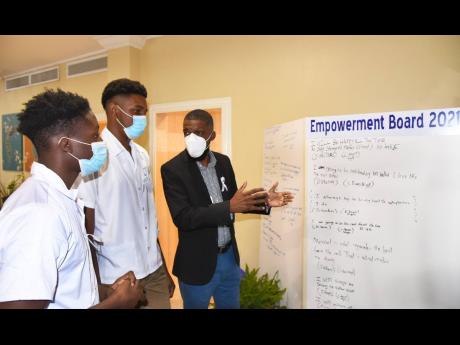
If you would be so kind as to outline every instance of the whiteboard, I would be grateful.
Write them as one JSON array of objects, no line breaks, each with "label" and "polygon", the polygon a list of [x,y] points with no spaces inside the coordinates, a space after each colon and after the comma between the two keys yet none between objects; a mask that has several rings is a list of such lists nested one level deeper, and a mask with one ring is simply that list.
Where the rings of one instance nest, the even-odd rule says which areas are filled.
[{"label": "whiteboard", "polygon": [[277,191],[291,191],[294,195],[294,201],[287,206],[278,208],[272,208],[270,216],[262,216],[259,261],[261,274],[268,273],[271,278],[277,271],[281,287],[287,289],[281,304],[291,308],[302,308],[302,288],[303,279],[302,256],[302,247],[304,232],[304,168],[305,146],[305,120],[301,119],[266,129],[264,134],[263,179],[263,187],[268,190],[277,180],[279,183]]},{"label": "whiteboard", "polygon": [[[304,258],[306,293],[304,297],[307,308],[460,308],[460,108],[450,108],[392,113],[310,118],[306,118],[306,206],[306,250]],[[335,122],[336,131],[332,131],[335,120],[376,119],[381,117],[384,128],[339,131]],[[407,126],[390,128],[391,115],[406,121]],[[326,134],[326,124],[328,120],[331,131]],[[322,121],[323,127],[312,121]]]}]

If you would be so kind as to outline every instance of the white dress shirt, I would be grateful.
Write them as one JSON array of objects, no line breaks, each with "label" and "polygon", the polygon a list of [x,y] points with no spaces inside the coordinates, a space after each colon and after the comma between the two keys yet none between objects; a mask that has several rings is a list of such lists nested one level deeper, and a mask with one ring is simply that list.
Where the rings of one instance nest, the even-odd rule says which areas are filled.
[{"label": "white dress shirt", "polygon": [[127,151],[113,134],[106,127],[101,134],[103,141],[107,144],[108,154],[108,160],[99,172],[83,179],[79,186],[79,196],[83,201],[86,207],[95,209],[95,238],[103,243],[97,246],[97,253],[101,282],[105,284],[111,284],[120,276],[130,270],[134,272],[136,278],[141,279],[158,269],[162,264],[161,254],[157,243],[158,233],[157,220],[150,169],[150,162],[147,150],[130,140],[131,154]]},{"label": "white dress shirt", "polygon": [[9,198],[0,212],[0,301],[31,300],[50,300],[48,308],[88,308],[99,303],[98,288],[84,225],[83,204],[77,200],[77,190],[68,190],[61,177],[41,163],[33,162],[30,176]]}]

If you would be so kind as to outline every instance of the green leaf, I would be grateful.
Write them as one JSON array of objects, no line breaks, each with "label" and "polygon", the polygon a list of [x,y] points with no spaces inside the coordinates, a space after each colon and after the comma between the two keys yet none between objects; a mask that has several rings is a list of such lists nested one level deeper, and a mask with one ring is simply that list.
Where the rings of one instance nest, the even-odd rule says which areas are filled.
[{"label": "green leaf", "polygon": [[240,290],[240,307],[243,309],[269,309],[286,308],[280,305],[282,299],[287,289],[281,289],[279,285],[280,281],[278,278],[278,272],[275,272],[274,276],[270,278],[267,272],[259,277],[259,272],[260,268],[250,269],[246,263],[245,268],[245,275],[241,281]]}]

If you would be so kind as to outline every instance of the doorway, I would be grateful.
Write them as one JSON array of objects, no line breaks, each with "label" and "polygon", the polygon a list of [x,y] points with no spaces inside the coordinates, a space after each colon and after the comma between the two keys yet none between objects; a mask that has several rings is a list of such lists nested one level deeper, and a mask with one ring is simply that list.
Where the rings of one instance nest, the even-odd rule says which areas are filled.
[{"label": "doorway", "polygon": [[178,243],[178,231],[172,220],[165,198],[163,188],[160,170],[161,166],[175,156],[185,149],[185,145],[182,128],[184,116],[193,109],[202,109],[208,111],[213,118],[216,137],[212,144],[211,149],[224,154],[229,155],[230,123],[230,98],[185,102],[170,104],[155,105],[151,107],[150,116],[153,117],[154,130],[150,138],[150,147],[152,166],[152,174],[154,175],[155,197],[155,201],[157,212],[159,231],[159,239],[163,252],[167,267],[176,284],[175,294],[171,300],[171,307],[181,309],[183,306],[176,277],[172,275],[172,268],[175,254]]}]

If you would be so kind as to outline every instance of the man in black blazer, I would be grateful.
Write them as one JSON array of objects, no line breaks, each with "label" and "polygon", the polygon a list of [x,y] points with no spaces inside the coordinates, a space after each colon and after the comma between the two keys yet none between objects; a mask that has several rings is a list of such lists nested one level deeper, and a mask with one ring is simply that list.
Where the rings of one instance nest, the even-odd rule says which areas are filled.
[{"label": "man in black blazer", "polygon": [[179,241],[174,261],[173,272],[179,279],[179,285],[185,308],[207,308],[212,295],[217,308],[239,308],[240,264],[239,254],[234,229],[235,213],[248,213],[270,214],[270,207],[282,206],[293,200],[290,192],[276,192],[277,182],[267,193],[261,187],[246,191],[246,182],[238,189],[230,160],[227,156],[209,150],[209,146],[216,136],[213,127],[213,120],[210,114],[203,110],[197,109],[188,113],[184,119],[183,127],[186,149],[160,167],[166,200],[174,223],[179,229]]}]

